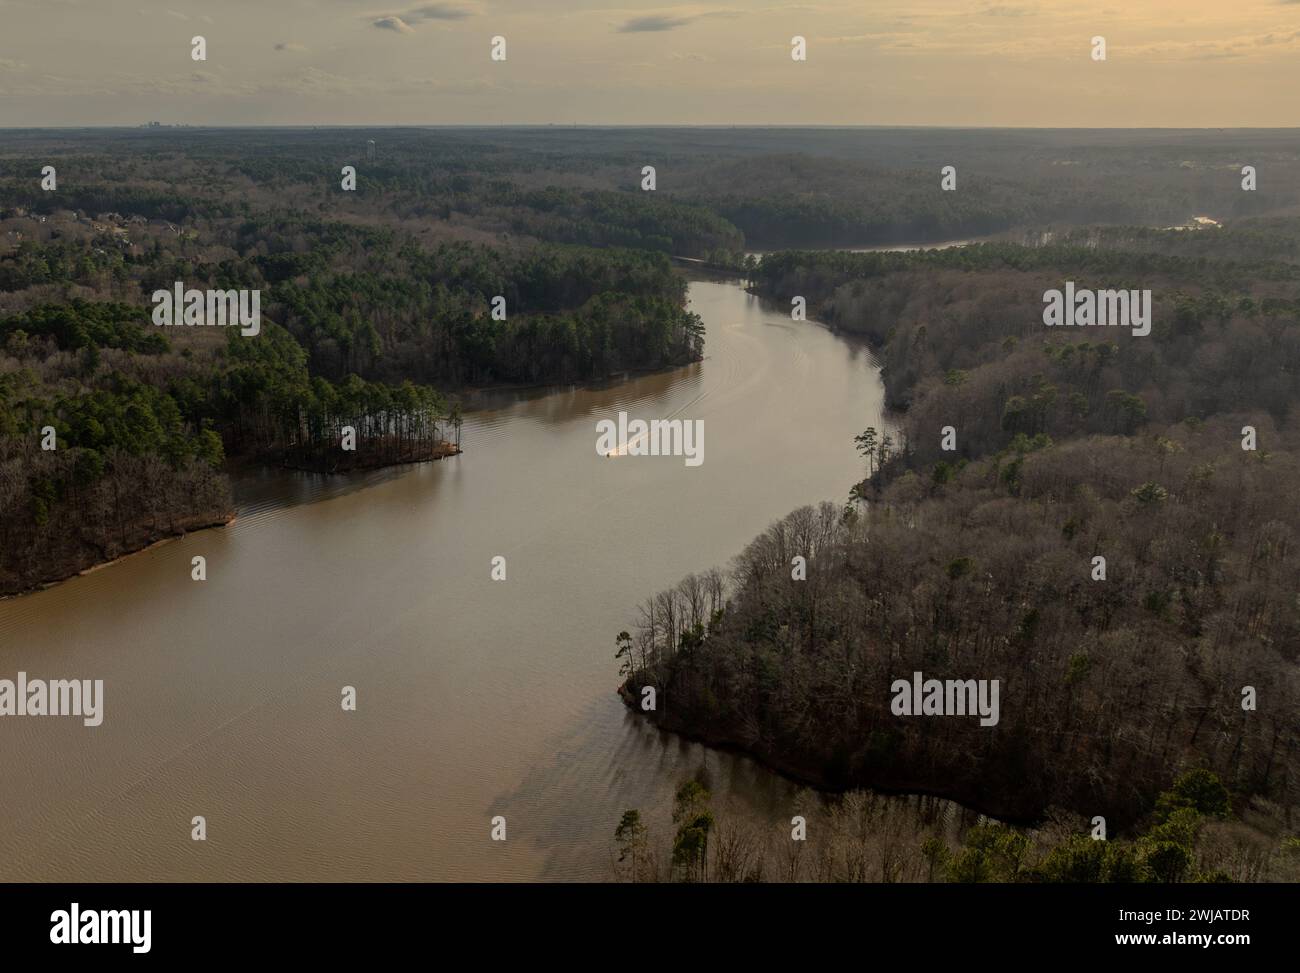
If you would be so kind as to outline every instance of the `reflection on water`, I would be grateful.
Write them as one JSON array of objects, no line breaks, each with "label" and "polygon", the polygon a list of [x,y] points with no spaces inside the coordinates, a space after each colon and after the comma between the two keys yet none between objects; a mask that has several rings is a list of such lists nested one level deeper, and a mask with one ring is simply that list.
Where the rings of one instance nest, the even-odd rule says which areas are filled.
[{"label": "reflection on water", "polygon": [[[703,363],[606,387],[498,393],[465,418],[463,455],[423,465],[341,477],[276,472],[250,475],[238,484],[239,517],[230,527],[188,536],[43,592],[0,604],[0,677],[101,678],[105,683],[104,724],[93,730],[72,719],[0,718],[0,879],[241,880],[607,879],[611,830],[626,807],[663,821],[677,783],[702,768],[714,785],[721,810],[786,821],[794,787],[747,760],[670,738],[630,716],[615,695],[614,635],[632,623],[637,602],[689,572],[724,563],[775,518],[804,503],[844,497],[859,472],[851,437],[880,419],[882,392],[869,351],[812,323],[792,322],[731,283],[695,282],[689,294],[707,326],[707,358]],[[596,422],[619,412],[705,421],[707,459],[696,469],[666,456],[607,461],[596,455]],[[508,841],[488,840],[494,814],[508,817]],[[207,557],[208,581],[190,581],[190,558]],[[208,841],[191,841],[191,818],[206,817]],[[341,711],[343,686],[356,686],[358,711]],[[491,560],[506,557],[507,580],[491,581]]]}]

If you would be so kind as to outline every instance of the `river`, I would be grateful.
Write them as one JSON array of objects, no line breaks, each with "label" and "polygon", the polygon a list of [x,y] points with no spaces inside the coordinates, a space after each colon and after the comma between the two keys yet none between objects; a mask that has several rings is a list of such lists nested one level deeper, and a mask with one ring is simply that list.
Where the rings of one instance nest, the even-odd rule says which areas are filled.
[{"label": "river", "polygon": [[[690,572],[724,564],[771,522],[804,503],[844,499],[861,470],[851,439],[867,425],[881,426],[883,390],[867,347],[761,303],[735,283],[692,281],[688,299],[708,327],[705,361],[611,386],[496,395],[466,417],[463,456],[349,478],[270,472],[238,483],[239,518],[229,527],[189,535],[38,593],[0,603],[0,677],[104,679],[104,723],[91,729],[75,718],[0,718],[0,880],[608,880],[610,837],[623,809],[636,807],[663,828],[678,783],[702,769],[723,811],[788,825],[795,787],[749,760],[665,735],[629,714],[616,696],[615,635],[633,624],[638,602]],[[598,457],[596,422],[624,410],[634,417],[700,419],[705,424],[704,463],[689,468],[680,457]],[[491,817],[506,817],[507,840],[490,841]],[[191,581],[191,557],[206,557],[207,581]],[[207,841],[191,841],[192,817],[205,817]],[[356,687],[357,711],[339,705],[343,686]],[[506,557],[506,581],[491,580],[491,560]]]}]

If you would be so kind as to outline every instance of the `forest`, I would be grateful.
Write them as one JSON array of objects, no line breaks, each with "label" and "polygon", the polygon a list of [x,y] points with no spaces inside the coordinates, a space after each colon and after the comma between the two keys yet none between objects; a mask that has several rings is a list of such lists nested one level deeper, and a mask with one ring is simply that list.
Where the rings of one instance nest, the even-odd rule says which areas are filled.
[{"label": "forest", "polygon": [[[685,307],[686,284],[668,257],[675,250],[742,247],[741,234],[706,209],[609,190],[488,183],[478,150],[435,178],[418,165],[386,163],[362,173],[360,193],[371,200],[352,209],[307,134],[262,155],[257,134],[216,147],[200,135],[165,136],[163,149],[143,152],[133,136],[110,132],[36,136],[26,131],[0,160],[0,555],[0,596],[55,581],[181,532],[228,522],[233,515],[229,474],[249,462],[331,472],[434,459],[459,452],[463,397],[478,388],[579,382],[697,362],[703,354],[703,327]],[[254,339],[207,329],[153,327],[148,296],[179,282],[190,288],[257,289],[264,320]],[[455,220],[400,218],[378,199],[439,190],[459,198]],[[46,192],[28,175],[51,157],[62,173],[58,192]],[[504,215],[500,233],[465,224],[481,211]],[[288,177],[302,177],[301,193],[280,185]],[[320,201],[328,185],[336,207]]]},{"label": "forest", "polygon": [[[284,208],[433,238],[619,246],[700,258],[711,252],[800,247],[845,247],[1066,231],[1080,226],[1164,227],[1205,214],[1223,222],[1293,211],[1300,202],[1300,142],[1294,131],[802,129],[613,129],[522,127],[498,129],[219,130],[175,129],[70,133],[6,132],[9,149],[0,159],[0,202],[47,215],[61,209],[120,213],[193,226]],[[65,162],[78,177],[61,181],[59,193],[42,193],[33,175],[45,164]],[[1241,168],[1256,167],[1264,190],[1243,193]],[[657,170],[657,190],[640,191],[641,171],[648,164]],[[356,168],[356,192],[339,191],[343,165]],[[941,190],[940,173],[948,165],[957,173],[955,191]],[[85,177],[85,162],[94,160],[95,177]],[[373,139],[377,156],[368,159],[366,145]]]},{"label": "forest", "polygon": [[[1300,396],[1300,306],[1294,257],[1300,219],[1273,217],[1201,232],[1105,227],[1036,246],[1000,242],[924,253],[771,253],[750,269],[751,288],[784,309],[802,295],[810,316],[870,339],[882,368],[891,421],[856,437],[865,475],[846,501],[808,506],[772,525],[724,570],[695,575],[647,601],[619,643],[625,698],[637,713],[643,686],[654,686],[662,705],[646,715],[658,725],[710,743],[738,747],[796,779],[835,791],[866,787],[951,799],[1023,830],[1065,814],[1104,817],[1115,832],[1131,837],[1160,824],[1151,809],[1182,774],[1212,773],[1269,856],[1280,851],[1299,798],[1300,515],[1290,497],[1300,474],[1300,437],[1292,405]],[[1042,320],[1043,294],[1067,279],[1083,287],[1149,287],[1155,296],[1152,333],[1138,338],[1119,329],[1047,329]],[[918,671],[939,679],[997,678],[1001,686],[1001,720],[994,728],[963,718],[915,719],[891,712],[890,683]],[[797,557],[806,558],[806,580],[791,571]]]},{"label": "forest", "polygon": [[[664,368],[700,359],[704,339],[698,318],[684,309],[685,285],[662,254],[546,245],[510,252],[472,243],[444,243],[431,250],[380,233],[286,216],[240,222],[223,230],[230,244],[182,259],[157,240],[136,252],[98,248],[93,240],[24,241],[0,259],[0,276],[16,310],[0,316],[0,422],[4,491],[0,496],[0,528],[6,539],[0,572],[0,593],[60,578],[178,531],[229,520],[228,486],[220,466],[226,456],[329,472],[433,458],[459,451],[460,392],[475,386],[575,382],[625,371]],[[190,286],[264,288],[267,319],[255,339],[151,327],[144,295],[177,279]],[[102,499],[144,461],[164,487],[136,500],[150,509]],[[55,429],[55,450],[41,450],[41,431]],[[344,426],[356,431],[355,449],[342,450]],[[490,302],[505,298],[505,320],[495,319]],[[291,238],[293,248],[267,249]]]}]

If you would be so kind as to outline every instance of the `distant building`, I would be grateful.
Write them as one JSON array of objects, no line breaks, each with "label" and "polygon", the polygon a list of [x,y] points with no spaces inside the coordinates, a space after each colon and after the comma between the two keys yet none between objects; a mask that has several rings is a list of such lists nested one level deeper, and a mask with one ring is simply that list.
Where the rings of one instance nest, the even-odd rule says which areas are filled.
[{"label": "distant building", "polygon": [[366,156],[368,161],[373,161],[376,156],[376,144],[374,140],[367,140]]}]

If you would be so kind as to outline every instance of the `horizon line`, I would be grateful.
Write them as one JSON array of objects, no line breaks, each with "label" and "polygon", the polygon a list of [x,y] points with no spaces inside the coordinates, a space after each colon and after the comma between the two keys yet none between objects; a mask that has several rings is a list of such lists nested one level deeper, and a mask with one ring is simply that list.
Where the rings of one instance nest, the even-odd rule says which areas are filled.
[{"label": "horizon line", "polygon": [[1074,132],[1151,131],[1235,132],[1250,131],[1300,131],[1300,125],[1207,126],[1162,126],[1156,125],[1096,126],[971,125],[955,124],[901,124],[697,123],[589,123],[567,122],[439,123],[406,123],[246,124],[160,122],[156,125],[146,122],[134,124],[107,125],[85,124],[37,126],[0,126],[0,131],[13,132],[76,131],[203,130],[260,130],[383,129],[460,129],[483,130],[519,129],[699,129],[722,130],[929,130]]}]

